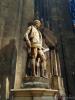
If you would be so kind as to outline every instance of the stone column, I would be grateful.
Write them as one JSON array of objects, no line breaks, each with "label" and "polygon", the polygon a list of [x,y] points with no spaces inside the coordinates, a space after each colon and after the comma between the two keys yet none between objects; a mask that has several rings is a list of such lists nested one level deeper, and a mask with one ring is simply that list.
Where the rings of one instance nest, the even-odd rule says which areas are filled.
[{"label": "stone column", "polygon": [[4,76],[2,76],[1,83],[1,100],[5,100],[6,98],[6,77]]},{"label": "stone column", "polygon": [[0,77],[0,100],[1,98],[1,75]]},{"label": "stone column", "polygon": [[51,65],[52,75],[58,75],[58,71],[57,64],[56,54],[55,50],[51,50]]},{"label": "stone column", "polygon": [[58,68],[57,63],[56,52],[54,48],[52,51],[51,49],[51,66],[52,70],[51,68],[52,72],[52,88],[54,89],[58,89]]},{"label": "stone column", "polygon": [[51,62],[52,66],[51,64],[52,70],[52,88],[54,89],[58,89],[59,91],[59,96],[62,95],[60,96],[65,96],[65,93],[63,83],[63,78],[61,77],[61,73],[60,62],[58,52],[56,50],[52,50],[51,53],[51,60],[52,64]]},{"label": "stone column", "polygon": [[25,70],[26,57],[26,53],[27,52],[23,51],[23,44],[22,40],[23,42],[23,38],[25,31],[25,27],[26,27],[28,22],[31,21],[34,15],[34,9],[33,0],[20,0],[19,7],[20,7],[19,12],[19,17],[18,22],[19,20],[18,27],[19,30],[17,31],[21,33],[20,34],[17,42],[18,46],[17,57],[16,69],[15,82],[14,88],[17,89],[21,87],[22,77],[24,71],[25,73],[24,68]]},{"label": "stone column", "polygon": [[59,57],[58,53],[58,51],[56,55],[57,59],[58,71],[58,76],[59,74],[58,80],[59,92],[61,96],[65,96],[65,91],[63,81],[63,79],[61,75],[61,70]]},{"label": "stone column", "polygon": [[7,76],[6,81],[6,99],[9,99],[9,91],[10,93],[9,85],[9,81]]},{"label": "stone column", "polygon": [[5,23],[5,15],[6,13],[4,12],[7,12],[7,8],[5,11],[3,10],[5,7],[4,8],[5,2],[3,6],[3,3],[4,1],[0,1],[0,50],[2,46],[2,41],[4,29]]},{"label": "stone column", "polygon": [[[2,41],[4,28],[5,21],[4,20],[0,22],[3,22],[0,24],[2,24],[0,28],[0,33],[1,31],[0,35],[0,50],[2,46],[2,42],[1,41]],[[2,19],[1,18],[1,20],[2,20]]]}]

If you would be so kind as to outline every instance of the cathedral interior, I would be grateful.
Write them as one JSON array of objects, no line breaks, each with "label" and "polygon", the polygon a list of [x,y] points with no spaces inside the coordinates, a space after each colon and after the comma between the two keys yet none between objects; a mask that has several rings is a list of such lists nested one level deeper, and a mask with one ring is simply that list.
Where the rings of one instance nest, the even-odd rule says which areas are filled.
[{"label": "cathedral interior", "polygon": [[[22,81],[22,77],[25,73],[25,69],[26,59],[27,55],[25,50],[24,45],[23,37],[26,30],[27,24],[34,19],[40,19],[44,25],[43,40],[46,41],[46,45],[44,42],[44,45],[49,47],[50,50],[47,55],[48,57],[48,61],[47,59],[48,65],[49,75],[50,78],[52,74],[53,75],[58,76],[63,78],[63,84],[66,97],[75,97],[75,50],[75,35],[74,28],[72,23],[72,19],[70,14],[69,5],[69,0],[0,0],[0,100],[9,100],[10,94],[10,90],[14,88],[20,88]],[[52,88],[56,87],[54,88],[58,89],[57,83],[53,86],[50,87]],[[58,71],[58,73],[54,70],[54,66],[56,66],[56,69],[60,69]],[[57,66],[54,64],[56,64],[55,61],[57,61]],[[51,79],[50,82],[51,84]],[[75,99],[71,99],[74,100],[75,100]]]}]

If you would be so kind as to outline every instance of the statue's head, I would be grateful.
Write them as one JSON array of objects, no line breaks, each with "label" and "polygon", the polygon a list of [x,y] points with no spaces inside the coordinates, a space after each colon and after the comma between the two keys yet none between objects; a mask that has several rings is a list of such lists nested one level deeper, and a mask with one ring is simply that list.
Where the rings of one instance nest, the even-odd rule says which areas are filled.
[{"label": "statue's head", "polygon": [[41,21],[39,20],[34,20],[33,25],[37,27],[38,28],[40,28],[41,24]]}]

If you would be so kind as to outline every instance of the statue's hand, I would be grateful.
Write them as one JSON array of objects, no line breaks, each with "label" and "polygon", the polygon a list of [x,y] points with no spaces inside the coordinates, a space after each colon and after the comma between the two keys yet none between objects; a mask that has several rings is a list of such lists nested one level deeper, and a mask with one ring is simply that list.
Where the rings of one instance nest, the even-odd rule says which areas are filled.
[{"label": "statue's hand", "polygon": [[49,48],[44,48],[43,53],[44,51],[44,53],[49,51]]},{"label": "statue's hand", "polygon": [[27,41],[27,44],[28,48],[31,48],[31,42],[29,41]]}]

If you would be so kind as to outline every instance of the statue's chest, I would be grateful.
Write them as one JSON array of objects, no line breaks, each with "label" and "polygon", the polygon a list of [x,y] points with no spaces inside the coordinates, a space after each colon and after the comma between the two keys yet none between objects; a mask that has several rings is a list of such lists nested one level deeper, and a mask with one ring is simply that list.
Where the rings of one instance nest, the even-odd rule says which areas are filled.
[{"label": "statue's chest", "polygon": [[37,29],[33,28],[31,33],[31,37],[34,37],[39,38],[39,31]]}]

